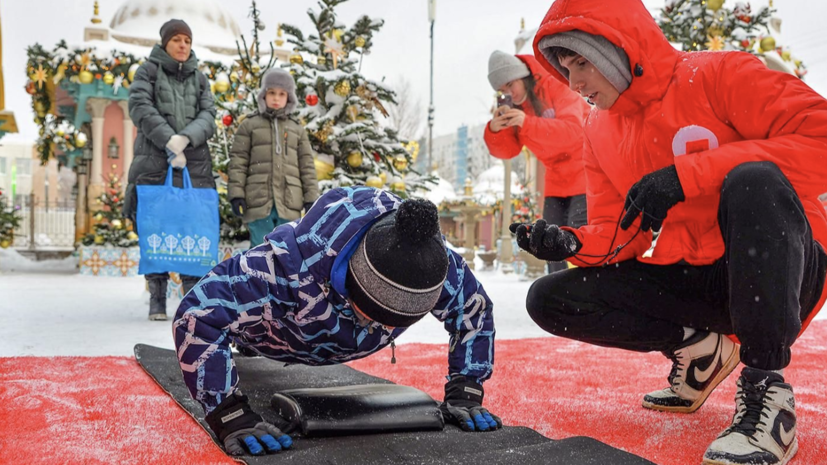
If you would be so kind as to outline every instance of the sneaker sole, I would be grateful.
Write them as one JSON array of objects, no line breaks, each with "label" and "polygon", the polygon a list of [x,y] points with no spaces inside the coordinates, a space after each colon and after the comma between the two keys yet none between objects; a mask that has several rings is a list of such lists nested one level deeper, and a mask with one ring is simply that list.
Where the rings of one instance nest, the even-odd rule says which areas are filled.
[{"label": "sneaker sole", "polygon": [[[775,465],[785,465],[789,463],[796,454],[798,449],[798,441],[796,437],[792,445],[782,459]],[[739,465],[735,463],[728,461],[722,461],[704,458],[702,465]]]},{"label": "sneaker sole", "polygon": [[167,319],[166,315],[162,314],[152,314],[154,315],[149,315],[149,320],[152,321],[166,321]]},{"label": "sneaker sole", "polygon": [[673,407],[663,406],[651,403],[644,400],[642,406],[648,409],[659,411],[675,413],[692,413],[701,407],[709,396],[720,383],[730,375],[733,370],[737,367],[740,362],[739,349],[740,345],[736,344],[735,349],[723,365],[722,369],[718,374],[696,400],[692,405],[684,407]]}]

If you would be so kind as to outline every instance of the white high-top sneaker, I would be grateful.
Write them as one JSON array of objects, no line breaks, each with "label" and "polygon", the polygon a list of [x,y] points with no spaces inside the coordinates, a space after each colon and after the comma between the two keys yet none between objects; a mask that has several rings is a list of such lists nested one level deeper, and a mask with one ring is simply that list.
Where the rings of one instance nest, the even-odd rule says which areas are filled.
[{"label": "white high-top sneaker", "polygon": [[704,455],[703,465],[786,465],[797,452],[795,403],[792,387],[785,383],[782,376],[773,372],[745,367],[737,383],[736,407],[731,426],[724,430],[709,447]]},{"label": "white high-top sneaker", "polygon": [[642,403],[643,407],[655,410],[682,413],[690,413],[700,408],[711,393],[735,368],[739,362],[739,346],[722,334],[698,331],[670,352],[664,354],[674,362],[668,379],[671,386],[645,395]]}]

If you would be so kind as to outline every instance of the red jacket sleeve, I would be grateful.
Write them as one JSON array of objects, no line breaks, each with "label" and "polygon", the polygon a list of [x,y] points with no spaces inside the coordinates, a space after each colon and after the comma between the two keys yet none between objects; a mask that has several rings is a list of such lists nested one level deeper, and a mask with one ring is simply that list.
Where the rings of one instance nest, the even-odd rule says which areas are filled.
[{"label": "red jacket sleeve", "polygon": [[498,132],[491,131],[489,122],[486,126],[484,134],[484,140],[491,155],[497,158],[504,159],[510,159],[515,157],[521,153],[523,145],[518,139],[516,128],[504,128]]},{"label": "red jacket sleeve", "polygon": [[722,145],[715,149],[675,158],[678,173],[686,198],[719,193],[725,176],[735,167],[745,162],[758,161],[771,161],[779,167],[802,197],[817,196],[827,191],[827,101],[794,76],[770,70],[756,58],[746,54],[734,53],[724,58],[715,76],[705,80],[705,88],[711,105],[720,119],[727,122],[747,140]]},{"label": "red jacket sleeve", "polygon": [[566,155],[579,154],[582,150],[584,136],[583,125],[588,109],[580,97],[550,76],[545,76],[537,86],[542,88],[541,95],[546,104],[554,110],[554,118],[545,118],[526,113],[524,124],[519,130],[519,141],[533,152],[539,160],[545,163],[550,163]]},{"label": "red jacket sleeve", "polygon": [[651,232],[641,232],[632,240],[639,227],[640,218],[636,219],[632,226],[625,231],[619,228],[619,223],[625,199],[618,191],[600,167],[598,162],[592,151],[588,136],[586,136],[583,151],[586,179],[586,189],[588,212],[588,224],[576,229],[565,226],[560,229],[572,231],[583,245],[577,255],[568,259],[573,264],[579,266],[600,266],[606,263],[619,245],[625,244],[631,240],[610,263],[620,262],[641,256],[650,246],[652,237]]}]

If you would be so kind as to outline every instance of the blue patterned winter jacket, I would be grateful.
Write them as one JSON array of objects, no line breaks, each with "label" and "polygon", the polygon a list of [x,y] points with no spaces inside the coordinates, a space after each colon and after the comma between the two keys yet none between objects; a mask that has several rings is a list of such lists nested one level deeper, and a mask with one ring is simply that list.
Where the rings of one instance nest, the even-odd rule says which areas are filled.
[{"label": "blue patterned winter jacket", "polygon": [[[188,293],[179,306],[173,326],[177,354],[187,387],[208,413],[237,389],[238,379],[230,348],[231,341],[274,360],[311,365],[336,364],[365,357],[392,343],[406,328],[388,329],[376,323],[361,327],[348,302],[344,279],[347,261],[369,226],[385,215],[397,209],[402,199],[390,193],[367,187],[333,189],[319,198],[304,218],[278,227],[266,237],[265,243],[219,264]],[[491,301],[460,255],[449,250],[449,270],[441,296],[431,313],[442,322],[449,333],[448,375],[462,375],[481,383],[491,376],[494,358],[494,327]]]}]

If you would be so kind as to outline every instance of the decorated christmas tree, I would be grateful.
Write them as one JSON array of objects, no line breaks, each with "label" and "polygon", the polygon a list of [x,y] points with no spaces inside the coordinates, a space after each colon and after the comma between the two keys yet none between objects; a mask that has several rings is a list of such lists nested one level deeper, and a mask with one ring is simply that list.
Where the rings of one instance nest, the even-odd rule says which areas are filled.
[{"label": "decorated christmas tree", "polygon": [[390,189],[403,196],[420,188],[426,188],[431,178],[411,170],[414,148],[410,141],[400,140],[396,129],[388,125],[386,106],[396,103],[394,90],[380,82],[368,79],[360,73],[362,59],[370,53],[374,35],[384,24],[383,20],[362,16],[349,28],[337,19],[335,8],[347,0],[320,0],[317,9],[309,9],[308,14],[316,30],[307,35],[295,26],[281,25],[290,43],[294,45],[288,68],[296,80],[299,108],[296,117],[308,132],[311,143],[317,154],[316,166],[320,187],[323,192],[335,187],[364,184],[374,187]]},{"label": "decorated christmas tree", "polygon": [[6,196],[5,198],[1,189],[0,191],[0,248],[7,248],[12,244],[14,235],[14,229],[18,227],[20,224],[21,219],[15,206],[8,202]]},{"label": "decorated christmas tree", "polygon": [[771,0],[768,6],[753,10],[749,3],[735,2],[731,8],[725,7],[725,0],[667,0],[657,20],[659,25],[670,42],[680,44],[685,51],[709,50],[713,51],[728,50],[738,50],[756,54],[767,60],[776,58],[793,70],[798,77],[803,78],[807,71],[801,60],[795,59],[788,48],[779,46],[773,34],[779,32],[781,19],[775,18]]},{"label": "decorated christmas tree", "polygon": [[123,204],[122,185],[118,176],[110,173],[105,191],[97,199],[98,204],[102,205],[102,209],[95,214],[94,219],[93,231],[82,238],[82,244],[87,245],[111,245],[115,247],[131,247],[138,244],[138,236],[132,229],[131,222],[122,218]]}]

